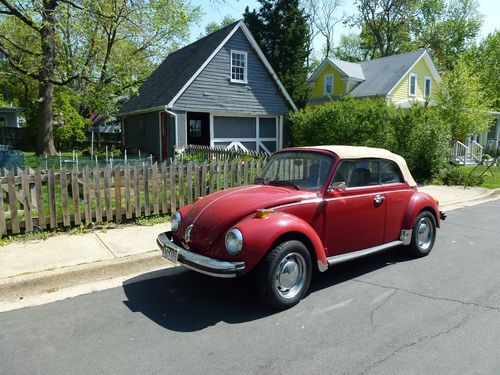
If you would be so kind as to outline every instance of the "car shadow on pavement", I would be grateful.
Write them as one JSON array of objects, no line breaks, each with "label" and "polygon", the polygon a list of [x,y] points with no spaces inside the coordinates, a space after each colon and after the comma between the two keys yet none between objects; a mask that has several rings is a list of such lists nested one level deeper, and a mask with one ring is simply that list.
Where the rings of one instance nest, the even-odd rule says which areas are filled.
[{"label": "car shadow on pavement", "polygon": [[[238,279],[223,279],[215,278],[187,270],[182,267],[176,267],[144,274],[125,281],[123,287],[127,300],[123,302],[131,311],[141,313],[159,325],[169,330],[181,332],[193,332],[215,325],[221,321],[231,324],[235,324],[257,320],[278,312],[267,308],[260,300],[256,291],[254,278],[250,276]],[[310,293],[316,293],[324,289],[350,280],[396,263],[404,262],[413,259],[405,255],[404,251],[393,251],[338,265],[323,273],[315,273],[310,286]],[[300,303],[307,303],[307,297]]]}]

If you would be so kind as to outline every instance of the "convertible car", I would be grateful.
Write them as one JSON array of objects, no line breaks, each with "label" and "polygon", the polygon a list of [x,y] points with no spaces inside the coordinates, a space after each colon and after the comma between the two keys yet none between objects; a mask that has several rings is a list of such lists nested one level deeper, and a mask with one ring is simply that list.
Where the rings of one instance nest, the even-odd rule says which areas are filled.
[{"label": "convertible car", "polygon": [[313,270],[323,272],[336,264],[394,248],[404,247],[417,258],[428,255],[434,246],[437,228],[446,215],[439,210],[437,201],[429,195],[419,192],[405,161],[402,157],[383,149],[345,146],[319,146],[283,149],[273,154],[260,175],[252,185],[220,191],[199,199],[195,203],[182,208],[172,216],[171,231],[159,235],[157,241],[165,258],[195,271],[216,277],[239,277],[250,273],[255,275],[258,292],[266,303],[275,309],[286,309],[298,303],[307,294]]}]

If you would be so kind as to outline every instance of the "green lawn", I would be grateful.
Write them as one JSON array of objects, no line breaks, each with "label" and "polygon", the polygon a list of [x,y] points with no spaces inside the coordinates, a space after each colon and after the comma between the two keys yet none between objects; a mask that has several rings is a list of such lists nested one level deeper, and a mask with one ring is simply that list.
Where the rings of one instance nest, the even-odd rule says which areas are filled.
[{"label": "green lawn", "polygon": [[[483,187],[492,189],[495,188],[500,188],[500,167],[496,166],[492,166],[487,172],[483,174],[483,184],[480,186]],[[485,166],[479,166],[473,171],[474,175],[478,175],[482,173],[487,167]],[[459,167],[468,173],[469,173],[475,168],[472,166]]]},{"label": "green lawn", "polygon": [[[36,169],[40,167],[45,168],[45,157],[41,156],[37,156],[35,152],[29,151],[31,152],[24,152],[25,162],[26,166],[31,168]],[[51,157],[47,164],[50,168],[52,166],[59,170],[59,157]],[[72,159],[72,152],[62,152],[61,155],[62,159]]]}]

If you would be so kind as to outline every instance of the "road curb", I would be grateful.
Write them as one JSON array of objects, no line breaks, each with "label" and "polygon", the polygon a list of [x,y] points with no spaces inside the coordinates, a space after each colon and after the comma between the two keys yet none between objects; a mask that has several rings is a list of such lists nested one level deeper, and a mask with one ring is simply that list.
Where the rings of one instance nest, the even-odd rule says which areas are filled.
[{"label": "road curb", "polygon": [[457,200],[449,202],[440,206],[440,208],[446,211],[450,211],[461,208],[475,205],[487,202],[491,200],[500,199],[500,189],[493,189],[486,192],[472,199],[466,200]]},{"label": "road curb", "polygon": [[16,276],[0,280],[0,300],[7,301],[5,300],[21,299],[28,295],[53,292],[60,289],[91,282],[111,279],[136,273],[145,272],[164,267],[164,269],[173,265],[163,259],[158,251],[148,253],[135,255],[108,260],[40,272],[32,274]]}]

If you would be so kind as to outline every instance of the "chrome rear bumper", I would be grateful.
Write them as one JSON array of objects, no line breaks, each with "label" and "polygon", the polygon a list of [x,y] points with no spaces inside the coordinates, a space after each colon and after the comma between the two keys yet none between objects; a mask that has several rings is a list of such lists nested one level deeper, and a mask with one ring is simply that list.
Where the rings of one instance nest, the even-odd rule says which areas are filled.
[{"label": "chrome rear bumper", "polygon": [[165,249],[169,249],[177,251],[177,262],[188,268],[201,273],[216,277],[227,278],[231,278],[243,275],[245,272],[245,262],[228,262],[215,259],[200,255],[185,249],[177,245],[170,240],[172,233],[170,232],[160,233],[157,239],[157,243],[162,252]]}]

